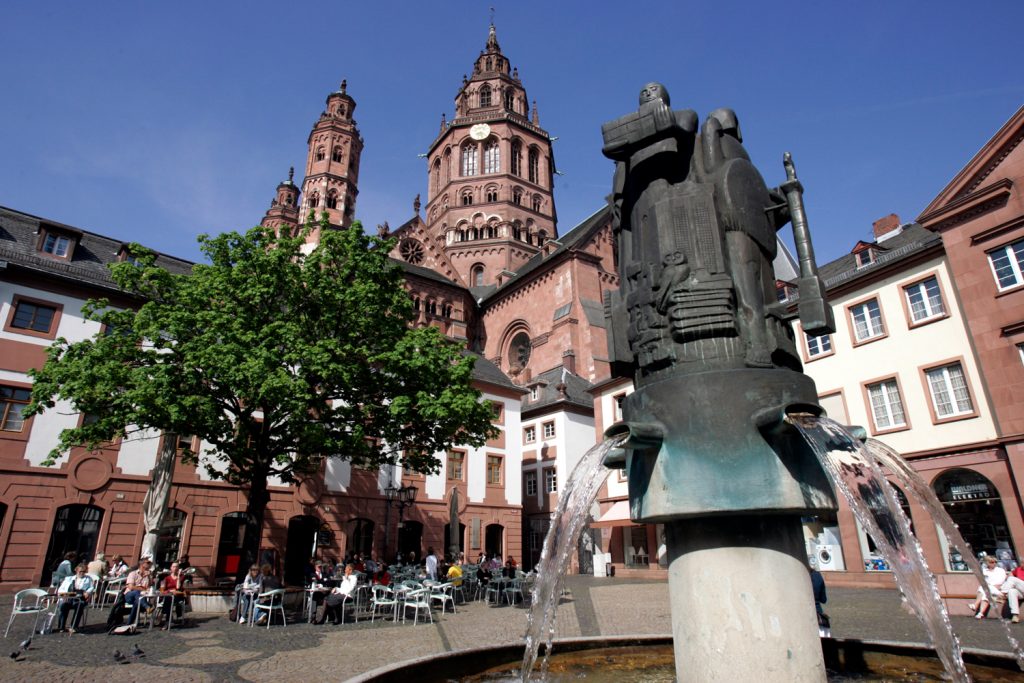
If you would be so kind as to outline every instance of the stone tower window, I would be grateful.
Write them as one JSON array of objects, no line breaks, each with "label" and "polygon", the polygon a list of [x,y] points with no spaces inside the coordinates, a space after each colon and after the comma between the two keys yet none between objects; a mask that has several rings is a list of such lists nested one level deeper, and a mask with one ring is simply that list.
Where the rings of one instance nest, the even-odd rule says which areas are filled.
[{"label": "stone tower window", "polygon": [[532,207],[533,211],[538,212],[541,210],[541,205],[542,201],[540,195],[534,195],[532,199]]},{"label": "stone tower window", "polygon": [[500,159],[499,142],[495,139],[491,139],[486,145],[484,151],[484,173],[491,174],[500,172]]},{"label": "stone tower window", "polygon": [[424,250],[422,245],[418,240],[411,238],[404,238],[399,246],[400,254],[405,261],[414,264],[419,264],[423,262],[424,258]]},{"label": "stone tower window", "polygon": [[341,162],[343,156],[341,147],[335,147],[332,152],[332,162]]},{"label": "stone tower window", "polygon": [[311,208],[315,208],[319,206],[320,197],[318,193],[313,193],[309,199],[309,205]]},{"label": "stone tower window", "polygon": [[516,334],[510,342],[508,355],[511,368],[518,371],[525,369],[529,362],[532,350],[532,347],[529,336],[525,331]]},{"label": "stone tower window", "polygon": [[462,166],[462,176],[475,176],[477,173],[477,149],[475,144],[467,144],[461,148]]},{"label": "stone tower window", "polygon": [[475,287],[483,286],[484,282],[484,267],[481,263],[473,266],[470,279],[471,285]]},{"label": "stone tower window", "polygon": [[513,203],[516,205],[521,205],[522,201],[523,191],[519,188],[513,189]]},{"label": "stone tower window", "polygon": [[337,192],[333,190],[328,192],[326,200],[326,207],[329,209],[337,209],[338,199]]},{"label": "stone tower window", "polygon": [[516,175],[521,176],[521,143],[517,140],[512,142],[510,155],[511,167],[511,172]]},{"label": "stone tower window", "polygon": [[315,152],[315,161],[323,161],[325,158],[325,151],[323,147],[318,147]]},{"label": "stone tower window", "polygon": [[462,194],[461,198],[461,202],[463,206],[468,206],[473,204],[473,198],[472,191],[467,191]]},{"label": "stone tower window", "polygon": [[498,201],[498,192],[497,188],[487,188],[486,195],[486,202],[494,202]]},{"label": "stone tower window", "polygon": [[[479,97],[480,107],[486,107],[491,106],[492,100],[492,93],[491,88],[487,85],[483,85],[480,90]],[[488,70],[490,66],[488,63]]]},{"label": "stone tower window", "polygon": [[539,173],[539,154],[536,148],[530,148],[528,155],[528,180],[534,183],[538,183]]},{"label": "stone tower window", "polygon": [[504,101],[505,109],[509,111],[514,111],[514,95],[513,90],[509,89],[504,92]]}]

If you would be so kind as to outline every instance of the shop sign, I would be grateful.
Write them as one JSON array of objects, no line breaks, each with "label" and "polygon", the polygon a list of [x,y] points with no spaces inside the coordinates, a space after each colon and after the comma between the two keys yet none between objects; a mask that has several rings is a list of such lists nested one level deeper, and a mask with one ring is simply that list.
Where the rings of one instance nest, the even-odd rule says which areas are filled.
[{"label": "shop sign", "polygon": [[976,483],[964,484],[954,484],[949,487],[950,496],[953,501],[959,501],[985,499],[995,497],[992,492],[988,484],[981,482]]}]

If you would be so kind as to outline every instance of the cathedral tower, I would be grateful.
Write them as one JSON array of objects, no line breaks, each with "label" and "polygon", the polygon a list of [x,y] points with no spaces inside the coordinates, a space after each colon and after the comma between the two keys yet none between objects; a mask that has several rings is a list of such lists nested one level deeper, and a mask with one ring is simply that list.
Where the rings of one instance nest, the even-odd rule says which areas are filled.
[{"label": "cathedral tower", "polygon": [[[455,99],[455,118],[448,123],[442,115],[441,130],[428,151],[428,198],[426,210],[426,229],[469,287],[499,284],[504,273],[515,270],[541,250],[546,242],[557,237],[553,189],[554,163],[550,135],[540,127],[535,103],[531,109],[517,69],[513,69],[498,45],[495,28],[491,24],[486,46],[475,62],[471,78],[465,76]],[[403,258],[414,256],[416,244],[403,244]]]},{"label": "cathedral tower", "polygon": [[[313,211],[318,221],[322,212],[326,212],[331,227],[348,227],[353,221],[357,192],[359,162],[364,142],[352,117],[356,105],[355,101],[347,92],[347,81],[342,81],[340,89],[328,95],[325,109],[311,130],[307,143],[308,148],[304,179],[302,183],[300,204],[298,188],[292,183],[292,178],[278,186],[277,194],[262,223],[267,226],[298,225]],[[314,230],[309,242],[318,242],[318,230]]]}]

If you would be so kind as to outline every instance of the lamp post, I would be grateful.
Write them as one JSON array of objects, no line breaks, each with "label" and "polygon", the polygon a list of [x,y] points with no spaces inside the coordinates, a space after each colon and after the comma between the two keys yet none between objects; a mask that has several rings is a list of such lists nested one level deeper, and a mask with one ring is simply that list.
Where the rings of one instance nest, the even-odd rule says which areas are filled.
[{"label": "lamp post", "polygon": [[399,508],[399,517],[398,528],[402,529],[405,508],[412,505],[415,501],[418,488],[410,485],[397,488],[391,485],[385,489],[385,498],[387,504],[385,522],[385,554],[387,553],[388,547],[389,521],[389,514],[391,506],[396,502]]}]

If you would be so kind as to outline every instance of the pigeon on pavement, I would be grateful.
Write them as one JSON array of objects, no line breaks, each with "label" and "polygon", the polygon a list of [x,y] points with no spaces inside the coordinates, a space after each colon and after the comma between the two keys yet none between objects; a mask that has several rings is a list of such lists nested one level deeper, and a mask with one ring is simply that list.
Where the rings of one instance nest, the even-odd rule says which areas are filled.
[{"label": "pigeon on pavement", "polygon": [[127,664],[129,660],[120,650],[115,650],[113,654],[114,659],[117,663],[122,664]]},{"label": "pigeon on pavement", "polygon": [[19,646],[22,651],[29,650],[31,646],[32,640],[31,636],[25,640],[21,642]]},{"label": "pigeon on pavement", "polygon": [[144,651],[135,642],[133,651],[131,653],[132,656],[139,657],[144,657],[145,655]]}]

